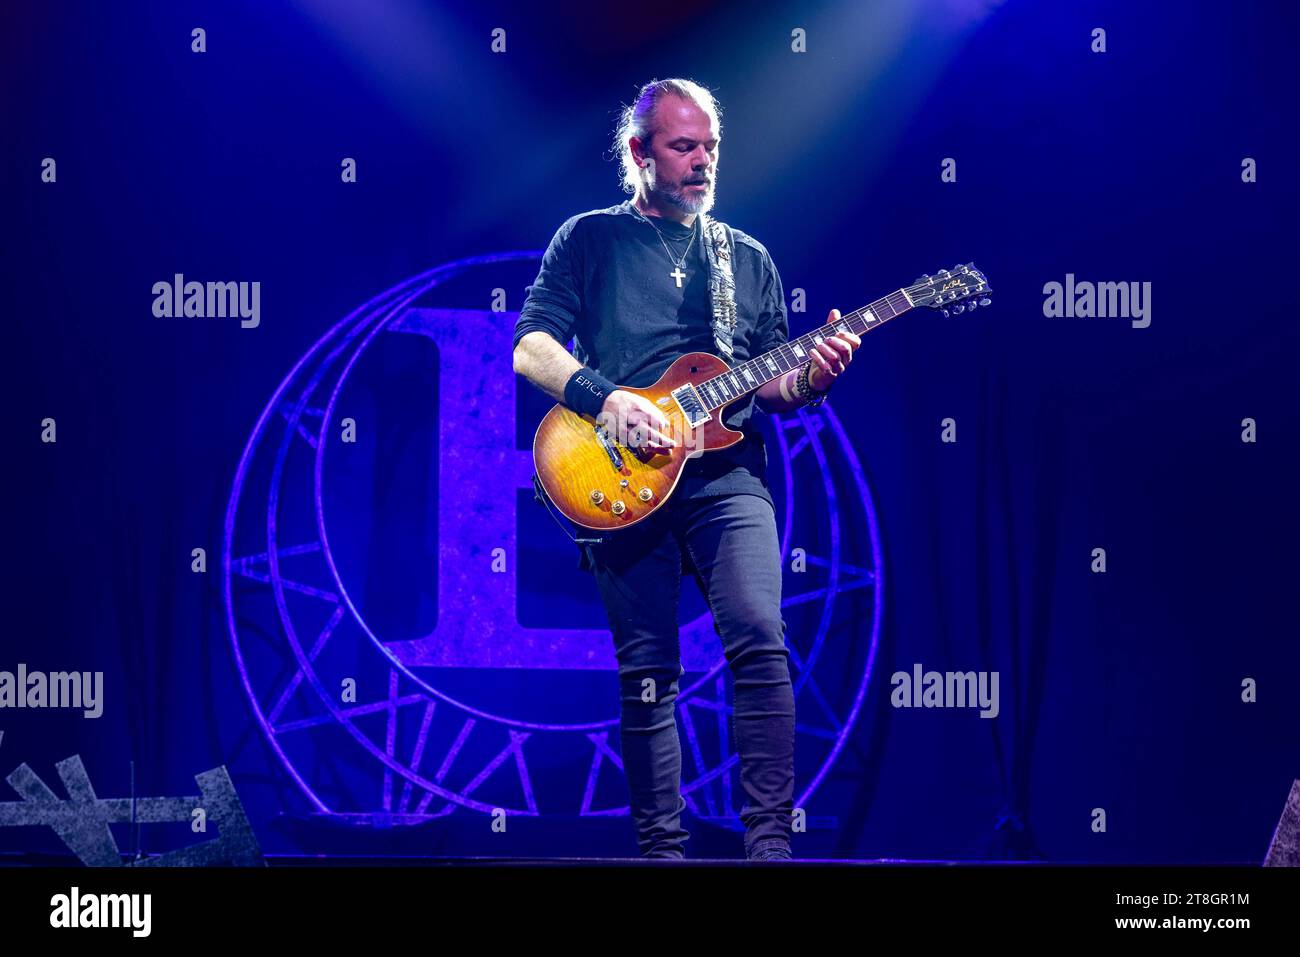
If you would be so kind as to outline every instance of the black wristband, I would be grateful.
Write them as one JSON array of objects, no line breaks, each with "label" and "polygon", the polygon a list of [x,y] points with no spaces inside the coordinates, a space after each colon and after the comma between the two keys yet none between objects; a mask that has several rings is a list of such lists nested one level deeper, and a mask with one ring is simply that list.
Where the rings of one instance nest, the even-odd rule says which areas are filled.
[{"label": "black wristband", "polygon": [[564,391],[564,404],[573,411],[595,418],[600,414],[607,396],[618,388],[613,383],[589,367],[585,366],[574,372],[566,384]]}]

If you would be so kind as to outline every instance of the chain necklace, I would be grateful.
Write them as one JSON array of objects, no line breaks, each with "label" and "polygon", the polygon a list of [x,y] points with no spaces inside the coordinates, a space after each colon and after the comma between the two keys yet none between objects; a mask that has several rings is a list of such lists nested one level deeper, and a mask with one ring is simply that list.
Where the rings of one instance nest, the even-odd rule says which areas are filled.
[{"label": "chain necklace", "polygon": [[653,227],[670,260],[675,266],[674,271],[669,273],[669,277],[675,279],[677,288],[682,288],[682,280],[687,276],[681,270],[689,254],[694,242],[696,230],[693,229],[685,251],[679,261],[675,261],[662,233],[654,223],[637,209],[634,203],[630,203],[630,208],[638,217]]}]

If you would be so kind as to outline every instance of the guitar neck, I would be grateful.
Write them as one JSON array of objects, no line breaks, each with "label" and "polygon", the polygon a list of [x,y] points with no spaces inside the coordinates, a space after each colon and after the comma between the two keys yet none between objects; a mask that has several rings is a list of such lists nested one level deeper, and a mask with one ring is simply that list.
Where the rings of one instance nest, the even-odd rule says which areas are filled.
[{"label": "guitar neck", "polygon": [[696,388],[710,412],[729,404],[805,363],[809,357],[809,349],[837,332],[851,332],[860,336],[913,308],[912,301],[904,290],[900,289],[885,297],[847,314],[843,314],[837,322],[826,324],[796,339],[791,340],[764,354],[737,365],[725,373],[696,384]]}]

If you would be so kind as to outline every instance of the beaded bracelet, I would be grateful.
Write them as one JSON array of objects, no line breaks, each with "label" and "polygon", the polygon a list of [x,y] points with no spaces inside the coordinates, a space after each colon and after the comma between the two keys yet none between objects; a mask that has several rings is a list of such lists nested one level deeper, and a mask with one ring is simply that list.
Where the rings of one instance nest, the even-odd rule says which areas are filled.
[{"label": "beaded bracelet", "polygon": [[811,361],[802,367],[795,383],[795,390],[800,397],[804,399],[807,405],[811,407],[817,406],[824,402],[830,389],[820,391],[813,389],[810,383]]}]

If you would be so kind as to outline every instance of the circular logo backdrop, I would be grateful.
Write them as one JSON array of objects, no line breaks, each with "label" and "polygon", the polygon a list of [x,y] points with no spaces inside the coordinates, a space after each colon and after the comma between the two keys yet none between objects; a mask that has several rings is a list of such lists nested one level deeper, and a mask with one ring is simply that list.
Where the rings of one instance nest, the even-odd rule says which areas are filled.
[{"label": "circular logo backdrop", "polygon": [[[509,364],[515,313],[429,307],[439,288],[469,278],[482,282],[541,257],[529,251],[476,257],[438,267],[386,291],[333,326],[289,372],[261,414],[240,459],[226,513],[223,564],[227,624],[243,685],[266,738],[314,810],[384,825],[428,820],[457,810],[566,817],[627,814],[618,738],[615,662],[607,628],[528,627],[520,622],[520,582],[528,577],[520,546],[521,509],[532,506],[532,450],[520,447],[516,391],[527,386]],[[812,815],[814,796],[855,727],[873,670],[881,623],[881,551],[875,512],[861,465],[829,403],[776,418],[762,416],[786,572],[783,605],[797,706],[796,805]],[[683,796],[697,817],[737,829],[738,759],[730,735],[729,675],[707,611],[682,623],[683,684],[676,707],[683,744]],[[546,561],[576,562],[576,550],[548,520]],[[419,356],[398,371],[379,353]],[[384,611],[395,604],[410,612],[404,617]]]}]

